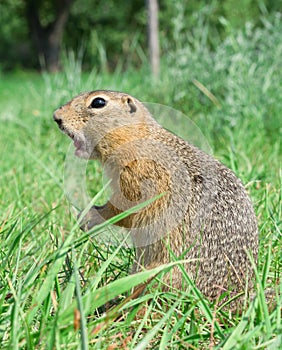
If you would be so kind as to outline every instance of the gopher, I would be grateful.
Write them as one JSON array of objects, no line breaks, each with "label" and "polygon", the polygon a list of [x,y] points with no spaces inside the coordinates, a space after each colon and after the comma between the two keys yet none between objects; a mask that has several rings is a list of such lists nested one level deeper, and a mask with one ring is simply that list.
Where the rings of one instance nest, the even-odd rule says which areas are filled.
[{"label": "gopher", "polygon": [[[215,159],[159,125],[141,102],[132,96],[121,92],[99,90],[80,94],[54,112],[54,119],[60,129],[74,141],[76,156],[88,159],[98,159],[104,167],[106,174],[111,180],[112,195],[105,205],[92,207],[83,220],[83,230],[89,230],[94,226],[131,208],[131,214],[120,220],[117,224],[130,230],[132,241],[136,250],[136,260],[133,267],[133,273],[143,268],[150,269],[170,261],[176,257],[186,260],[184,267],[199,289],[208,298],[213,300],[223,293],[230,291],[233,296],[252,287],[253,272],[250,257],[257,263],[258,247],[258,232],[257,223],[252,204],[243,185],[231,170]],[[183,288],[182,273],[179,267],[175,267],[172,272],[164,277],[166,283],[177,289]]]}]

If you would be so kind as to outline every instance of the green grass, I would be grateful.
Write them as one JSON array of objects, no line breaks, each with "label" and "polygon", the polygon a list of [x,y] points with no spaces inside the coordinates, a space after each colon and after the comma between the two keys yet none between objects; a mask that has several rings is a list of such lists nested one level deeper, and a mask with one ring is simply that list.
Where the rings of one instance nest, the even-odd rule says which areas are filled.
[{"label": "green grass", "polygon": [[[213,52],[206,50],[204,45],[195,45],[204,39],[195,36],[193,45],[186,45],[184,37],[179,39],[179,44],[163,62],[161,79],[158,83],[151,80],[148,68],[144,67],[138,71],[116,72],[112,74],[93,72],[81,73],[81,63],[70,55],[63,72],[55,75],[28,73],[2,75],[0,81],[1,164],[0,211],[0,327],[1,349],[110,349],[117,348],[140,349],[188,349],[278,349],[282,347],[281,304],[282,239],[281,234],[282,219],[281,120],[281,96],[282,86],[280,20],[267,21],[265,28],[255,30],[250,27],[230,37]],[[207,302],[195,288],[187,275],[182,274],[191,289],[179,293],[162,293],[160,288],[151,288],[149,293],[135,300],[126,297],[132,287],[152,276],[152,272],[144,272],[137,276],[128,275],[133,256],[132,250],[119,246],[102,245],[97,238],[99,227],[88,236],[79,230],[64,194],[63,178],[65,157],[70,141],[60,133],[52,118],[53,110],[80,92],[99,88],[126,91],[143,101],[166,104],[183,112],[198,125],[214,150],[215,156],[235,171],[245,184],[253,200],[260,227],[260,251],[256,285],[257,297],[242,315],[230,315]],[[99,168],[97,164],[88,166],[88,188],[93,195],[97,194],[102,186]],[[265,299],[264,291],[268,286],[276,292],[277,305],[273,310]],[[106,313],[104,305],[114,298],[119,298],[120,304]],[[136,317],[136,305],[146,305],[144,317]],[[215,96],[220,105],[215,103],[194,79],[198,81]],[[145,304],[151,296],[154,302]],[[167,270],[168,266],[156,270]],[[122,311],[124,318],[118,318]]]}]

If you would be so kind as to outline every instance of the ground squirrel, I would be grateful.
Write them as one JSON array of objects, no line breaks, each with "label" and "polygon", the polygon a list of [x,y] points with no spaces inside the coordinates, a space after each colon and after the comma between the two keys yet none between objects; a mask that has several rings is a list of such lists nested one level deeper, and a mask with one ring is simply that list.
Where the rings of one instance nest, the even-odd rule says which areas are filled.
[{"label": "ground squirrel", "polygon": [[[54,118],[61,130],[73,139],[77,156],[88,159],[99,159],[104,166],[107,175],[111,180],[112,194],[108,202],[103,206],[94,206],[86,216],[83,229],[88,229],[142,202],[158,196],[156,199],[119,222],[119,225],[130,229],[133,242],[136,248],[136,261],[133,271],[137,271],[144,267],[149,269],[172,260],[172,255],[186,259],[185,268],[206,297],[213,299],[226,290],[236,293],[243,291],[252,285],[252,266],[247,253],[256,261],[258,252],[258,235],[257,222],[251,202],[241,182],[234,173],[218,161],[160,126],[141,102],[128,94],[111,91],[100,90],[80,94],[69,102],[55,111]],[[181,271],[177,266],[166,280],[176,288],[183,288]]]}]

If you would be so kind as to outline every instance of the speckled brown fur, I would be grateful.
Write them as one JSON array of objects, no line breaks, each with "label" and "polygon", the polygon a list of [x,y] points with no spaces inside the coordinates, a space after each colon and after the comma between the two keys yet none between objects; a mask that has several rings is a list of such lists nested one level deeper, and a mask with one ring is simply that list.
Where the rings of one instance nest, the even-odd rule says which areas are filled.
[{"label": "speckled brown fur", "polygon": [[[157,195],[163,195],[144,208],[122,220],[119,225],[132,229],[132,239],[136,246],[136,262],[133,271],[138,271],[141,267],[150,268],[171,261],[171,252],[178,257],[192,260],[184,265],[200,290],[210,299],[214,299],[223,291],[231,289],[233,293],[238,293],[252,286],[252,267],[246,252],[250,253],[256,263],[258,250],[258,236],[257,223],[251,202],[240,180],[236,178],[232,171],[216,160],[185,141],[164,129],[154,120],[143,104],[131,96],[123,93],[108,91],[94,91],[81,94],[57,110],[54,115],[55,120],[63,131],[73,139],[77,148],[76,155],[86,158],[99,159],[105,167],[107,174],[112,180],[112,197],[104,206],[93,208],[88,214],[85,229],[89,229],[104,220],[112,217],[123,211]],[[177,266],[165,280],[176,288],[182,288],[182,274]],[[98,98],[105,100],[105,106],[98,108],[91,106],[93,101]]]}]

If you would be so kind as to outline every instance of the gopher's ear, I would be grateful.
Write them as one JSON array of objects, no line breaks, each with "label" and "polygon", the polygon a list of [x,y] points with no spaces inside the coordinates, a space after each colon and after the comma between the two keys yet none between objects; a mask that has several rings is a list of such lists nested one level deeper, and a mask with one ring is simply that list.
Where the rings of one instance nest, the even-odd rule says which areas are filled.
[{"label": "gopher's ear", "polygon": [[124,105],[126,105],[130,113],[135,113],[137,109],[137,107],[133,99],[129,96],[123,96],[122,98],[122,103],[123,101]]}]

